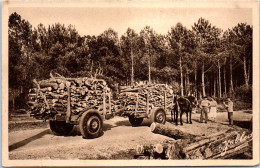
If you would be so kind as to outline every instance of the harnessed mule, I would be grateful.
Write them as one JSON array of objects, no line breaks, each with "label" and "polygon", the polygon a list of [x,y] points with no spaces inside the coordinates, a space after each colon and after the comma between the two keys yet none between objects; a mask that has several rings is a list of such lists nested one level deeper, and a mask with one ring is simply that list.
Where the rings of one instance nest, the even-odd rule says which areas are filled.
[{"label": "harnessed mule", "polygon": [[[183,125],[182,118],[183,113],[185,112],[186,114],[187,123],[188,123],[192,124],[191,117],[192,109],[196,102],[196,98],[193,96],[182,97],[174,96],[174,102],[175,104],[172,111],[171,112],[171,117],[172,121],[176,123],[177,126],[178,124],[178,115],[180,110],[180,124]],[[173,118],[172,116],[174,116],[174,120]]]}]

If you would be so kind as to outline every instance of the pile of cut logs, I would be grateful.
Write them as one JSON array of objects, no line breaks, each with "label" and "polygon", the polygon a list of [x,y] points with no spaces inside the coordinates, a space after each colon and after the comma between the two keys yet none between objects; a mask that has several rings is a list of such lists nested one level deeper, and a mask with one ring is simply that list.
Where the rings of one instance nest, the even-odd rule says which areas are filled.
[{"label": "pile of cut logs", "polygon": [[150,128],[152,132],[159,134],[165,135],[175,139],[165,141],[159,144],[141,145],[137,146],[135,158],[138,159],[230,159],[242,154],[247,155],[247,158],[252,158],[252,134],[250,131],[242,130],[236,130],[232,128],[224,132],[220,132],[216,134],[209,136],[197,136],[182,132],[177,129],[164,125],[156,123],[153,123]]},{"label": "pile of cut logs", "polygon": [[[95,109],[101,112],[101,113],[105,112],[109,112],[111,108],[111,101],[110,96],[111,98],[110,90],[107,85],[105,81],[101,79],[89,78],[75,78],[53,77],[53,75],[50,79],[37,82],[36,80],[33,81],[35,87],[29,91],[29,97],[30,101],[28,103],[31,107],[31,114],[42,113],[44,110],[49,109],[53,112],[62,113],[66,112],[67,108],[70,103],[70,110],[74,115],[84,110],[89,109]],[[68,96],[70,97],[68,100]]]},{"label": "pile of cut logs", "polygon": [[166,107],[166,110],[169,111],[171,110],[173,103],[173,92],[170,86],[169,86],[165,84],[153,84],[149,85],[146,85],[138,86],[131,88],[124,88],[124,89],[120,91],[119,100],[121,100],[121,106],[123,106],[125,111],[125,113],[132,112],[136,110],[139,111],[146,111],[147,109],[147,104],[149,104],[149,110],[153,108],[154,107]]}]

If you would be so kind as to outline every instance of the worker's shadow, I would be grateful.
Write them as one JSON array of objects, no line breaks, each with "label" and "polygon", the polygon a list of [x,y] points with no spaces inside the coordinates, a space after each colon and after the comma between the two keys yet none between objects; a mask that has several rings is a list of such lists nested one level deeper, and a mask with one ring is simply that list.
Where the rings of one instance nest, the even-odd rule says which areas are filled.
[{"label": "worker's shadow", "polygon": [[13,144],[9,146],[9,152],[21,147],[24,146],[29,143],[42,137],[47,134],[50,134],[50,130],[48,129],[46,130],[45,130],[31,137],[18,142]]},{"label": "worker's shadow", "polygon": [[252,121],[248,120],[250,121],[239,121],[235,120],[234,119],[233,124],[239,127],[247,129],[252,130]]}]

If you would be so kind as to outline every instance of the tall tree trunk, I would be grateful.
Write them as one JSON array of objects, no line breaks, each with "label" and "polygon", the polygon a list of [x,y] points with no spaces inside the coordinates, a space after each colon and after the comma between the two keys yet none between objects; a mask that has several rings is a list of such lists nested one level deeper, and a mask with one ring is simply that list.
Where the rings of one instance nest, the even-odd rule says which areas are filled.
[{"label": "tall tree trunk", "polygon": [[247,71],[246,64],[247,64],[245,55],[243,58],[244,68],[244,74],[245,84],[246,88],[249,88],[249,85]]},{"label": "tall tree trunk", "polygon": [[[151,57],[150,57],[150,54],[148,54],[148,83],[150,84],[151,83]],[[149,53],[149,52],[148,52]]]},{"label": "tall tree trunk", "polygon": [[93,61],[92,59],[90,71],[91,77],[93,77]]},{"label": "tall tree trunk", "polygon": [[216,96],[219,97],[219,78],[218,71],[217,69],[216,76]]},{"label": "tall tree trunk", "polygon": [[210,85],[211,96],[213,96],[214,92],[214,73],[212,70],[211,74]]},{"label": "tall tree trunk", "polygon": [[224,64],[224,70],[223,68],[224,74],[224,96],[227,97],[227,93],[226,80],[226,59],[225,57]]},{"label": "tall tree trunk", "polygon": [[246,68],[247,64],[246,57],[246,51],[244,46],[244,55],[243,59],[244,67],[244,72],[245,84],[246,88],[249,88],[249,79],[248,81],[249,78],[247,72],[247,66]]},{"label": "tall tree trunk", "polygon": [[195,72],[194,76],[195,80],[194,78],[195,82],[195,92],[196,96],[195,94],[196,98],[198,94],[197,85],[197,60],[195,60]]},{"label": "tall tree trunk", "polygon": [[249,84],[250,76],[251,66],[251,62],[249,58],[248,63],[248,82]]},{"label": "tall tree trunk", "polygon": [[190,94],[190,87],[189,74],[189,70],[187,70],[186,79],[186,89],[188,94]]},{"label": "tall tree trunk", "polygon": [[214,89],[213,96],[216,97],[216,81],[215,74],[213,72],[214,84]]},{"label": "tall tree trunk", "polygon": [[219,98],[221,98],[222,97],[221,92],[221,68],[219,60],[218,61],[218,68],[219,82],[219,89],[218,87],[219,91]]},{"label": "tall tree trunk", "polygon": [[184,86],[184,95],[187,95],[187,73],[186,72],[182,73],[184,74],[184,78],[183,76],[184,80],[183,79],[184,85],[183,83]]},{"label": "tall tree trunk", "polygon": [[134,66],[133,63],[134,65],[133,55],[132,48],[132,44],[131,46],[131,86],[135,85],[134,84]]},{"label": "tall tree trunk", "polygon": [[202,75],[201,74],[202,78],[202,95],[203,97],[206,96],[205,90],[205,86],[204,75],[204,62],[203,60],[202,67],[202,73],[201,71]]},{"label": "tall tree trunk", "polygon": [[234,92],[233,79],[233,70],[232,59],[232,55],[230,55],[230,85],[229,92],[231,98]]},{"label": "tall tree trunk", "polygon": [[180,71],[181,85],[180,84],[181,90],[181,96],[185,95],[183,93],[183,76],[182,63],[182,59],[180,56],[179,65]]}]

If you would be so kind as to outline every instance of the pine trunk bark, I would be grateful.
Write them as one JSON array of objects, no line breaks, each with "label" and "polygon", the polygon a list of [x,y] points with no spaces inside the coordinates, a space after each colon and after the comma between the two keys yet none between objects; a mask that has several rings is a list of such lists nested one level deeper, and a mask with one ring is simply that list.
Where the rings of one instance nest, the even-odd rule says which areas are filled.
[{"label": "pine trunk bark", "polygon": [[248,83],[249,85],[250,75],[251,62],[249,58],[248,63],[248,74],[247,72],[248,79]]},{"label": "pine trunk bark", "polygon": [[221,68],[219,60],[218,61],[218,72],[219,78],[218,83],[219,81],[219,89],[218,87],[219,91],[219,95],[218,93],[220,99],[222,97],[221,92]]},{"label": "pine trunk bark", "polygon": [[195,72],[194,76],[195,84],[195,95],[197,98],[198,93],[197,88],[197,61],[195,61]]},{"label": "pine trunk bark", "polygon": [[190,92],[190,87],[189,74],[189,70],[187,70],[186,79],[186,87],[187,93],[189,96]]},{"label": "pine trunk bark", "polygon": [[227,90],[226,77],[226,59],[225,57],[224,66],[224,70],[223,68],[224,77],[223,75],[224,79],[224,96],[227,97]]},{"label": "pine trunk bark", "polygon": [[232,55],[230,55],[230,83],[229,94],[231,95],[229,95],[231,98],[234,92],[233,79],[233,67],[232,63],[233,65],[232,60]]},{"label": "pine trunk bark", "polygon": [[131,50],[131,86],[135,85],[134,84],[134,64],[133,66],[134,62],[133,57],[132,47]]},{"label": "pine trunk bark", "polygon": [[180,56],[179,65],[180,71],[181,85],[180,84],[181,90],[181,96],[185,95],[183,93],[183,76],[182,63],[182,59]]},{"label": "pine trunk bark", "polygon": [[205,86],[204,75],[204,61],[202,64],[202,73],[201,71],[202,75],[201,74],[202,78],[202,93],[203,97],[206,96],[205,90]]},{"label": "pine trunk bark", "polygon": [[148,82],[150,85],[151,81],[151,60],[149,52],[148,54]]},{"label": "pine trunk bark", "polygon": [[245,84],[246,88],[249,88],[249,85],[247,71],[246,65],[247,63],[245,55],[243,58],[244,68],[244,74]]},{"label": "pine trunk bark", "polygon": [[215,74],[213,72],[214,84],[214,89],[213,96],[216,97],[216,81]]},{"label": "pine trunk bark", "polygon": [[11,119],[12,115],[13,112],[14,114],[15,108],[15,96],[13,94],[12,101],[12,109],[13,110],[9,111],[9,119]]}]

